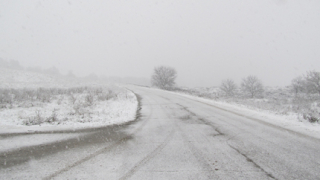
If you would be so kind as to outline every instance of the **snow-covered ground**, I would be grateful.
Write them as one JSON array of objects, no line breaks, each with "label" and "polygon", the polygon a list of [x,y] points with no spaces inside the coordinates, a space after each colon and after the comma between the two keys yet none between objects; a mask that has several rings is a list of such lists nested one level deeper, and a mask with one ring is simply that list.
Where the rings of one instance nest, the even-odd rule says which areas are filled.
[{"label": "snow-covered ground", "polygon": [[[114,124],[120,124],[135,119],[138,102],[134,93],[124,88],[114,85],[96,81],[90,82],[77,79],[72,79],[25,71],[0,68],[0,85],[1,93],[0,98],[9,98],[8,102],[0,102],[0,133],[26,132],[43,131],[62,130],[104,126]],[[21,96],[21,98],[16,98],[16,96]]]},{"label": "snow-covered ground", "polygon": [[137,104],[136,96],[130,91],[122,90],[124,91],[119,92],[113,97],[107,100],[98,101],[95,96],[91,105],[88,105],[85,99],[88,95],[84,93],[85,94],[72,95],[78,100],[73,104],[68,95],[59,95],[54,99],[47,103],[33,102],[27,102],[23,105],[19,104],[15,106],[7,108],[0,108],[0,123],[1,133],[11,132],[15,132],[19,129],[21,131],[38,131],[58,129],[72,129],[103,126],[113,124],[118,124],[133,120],[135,119]]},{"label": "snow-covered ground", "polygon": [[275,111],[267,110],[242,104],[235,102],[230,101],[228,102],[221,100],[215,100],[188,94],[180,92],[170,92],[184,97],[208,104],[229,112],[235,113],[235,114],[250,118],[254,118],[256,120],[271,124],[298,132],[303,133],[301,134],[306,134],[313,137],[320,138],[320,123],[311,123],[304,119],[297,113],[292,112],[282,113],[278,112],[283,110]]}]

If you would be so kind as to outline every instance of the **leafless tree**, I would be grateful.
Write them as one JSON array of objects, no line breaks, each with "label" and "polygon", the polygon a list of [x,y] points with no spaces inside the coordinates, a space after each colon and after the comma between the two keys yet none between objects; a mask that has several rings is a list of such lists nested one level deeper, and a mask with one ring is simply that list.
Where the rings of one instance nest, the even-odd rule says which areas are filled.
[{"label": "leafless tree", "polygon": [[304,78],[301,76],[298,77],[292,80],[291,85],[293,92],[294,90],[295,95],[296,95],[300,92],[304,91],[305,89],[306,82]]},{"label": "leafless tree", "polygon": [[226,96],[232,96],[234,95],[237,88],[237,86],[233,80],[229,79],[222,81],[220,88],[220,90],[224,92]]},{"label": "leafless tree", "polygon": [[318,93],[320,96],[320,72],[313,71],[309,71],[309,73],[308,71],[305,77],[306,85],[307,92],[312,93]]},{"label": "leafless tree", "polygon": [[263,86],[260,80],[255,76],[248,76],[248,77],[243,79],[241,85],[241,87],[242,91],[249,94],[251,98],[255,97],[259,95],[262,95],[263,91],[264,91]]},{"label": "leafless tree", "polygon": [[151,82],[153,86],[159,87],[159,88],[168,90],[172,88],[175,84],[175,80],[177,76],[177,73],[175,69],[170,67],[164,66],[159,66],[154,69],[154,72],[152,76]]}]

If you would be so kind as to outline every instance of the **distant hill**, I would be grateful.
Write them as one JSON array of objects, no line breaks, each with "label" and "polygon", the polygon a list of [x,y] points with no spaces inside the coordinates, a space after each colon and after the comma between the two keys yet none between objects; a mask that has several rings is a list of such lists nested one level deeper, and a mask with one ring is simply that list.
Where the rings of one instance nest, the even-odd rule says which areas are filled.
[{"label": "distant hill", "polygon": [[52,67],[47,69],[43,69],[39,67],[31,67],[23,68],[18,61],[12,60],[8,61],[0,58],[0,88],[26,88],[49,87],[54,87],[89,86],[96,86],[116,83],[127,84],[133,84],[145,86],[150,86],[150,80],[146,78],[128,77],[123,78],[119,77],[108,77],[104,76],[100,77],[93,73],[90,74],[84,77],[76,77],[71,71],[66,75],[61,75],[58,68]]},{"label": "distant hill", "polygon": [[77,85],[81,85],[81,82],[75,78],[67,78],[69,77],[51,75],[40,73],[14,69],[0,67],[0,88],[28,88],[49,87],[68,87]]},{"label": "distant hill", "polygon": [[45,87],[43,88],[58,87],[63,88],[79,86],[101,86],[108,85],[116,83],[133,84],[146,86],[150,86],[149,80],[145,78],[139,78],[129,77],[125,78],[111,77],[103,77],[99,78],[99,77],[93,74],[89,75],[85,77],[78,77],[69,74],[65,76],[62,75],[46,74],[42,72],[38,72],[20,69],[21,70],[3,67],[0,67],[0,88],[34,88]]}]

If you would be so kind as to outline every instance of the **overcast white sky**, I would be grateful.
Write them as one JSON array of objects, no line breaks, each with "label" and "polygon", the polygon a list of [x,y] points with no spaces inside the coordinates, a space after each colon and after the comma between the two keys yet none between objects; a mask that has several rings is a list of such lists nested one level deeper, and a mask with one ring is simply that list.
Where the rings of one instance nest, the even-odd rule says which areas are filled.
[{"label": "overcast white sky", "polygon": [[314,0],[179,0],[147,0],[143,1],[125,0],[68,0],[0,0],[0,57],[8,60],[12,59],[17,60],[24,66],[39,66],[45,68],[55,66],[65,73],[70,69],[77,75],[86,75],[93,72],[99,75],[116,76],[124,77],[129,76],[150,78],[155,66],[164,65],[176,68],[178,75],[177,84],[184,86],[210,86],[219,85],[222,79],[230,78],[239,83],[243,77],[250,75],[257,75],[265,85],[274,86],[282,86],[290,84],[291,79],[310,70],[320,71],[320,0]]}]

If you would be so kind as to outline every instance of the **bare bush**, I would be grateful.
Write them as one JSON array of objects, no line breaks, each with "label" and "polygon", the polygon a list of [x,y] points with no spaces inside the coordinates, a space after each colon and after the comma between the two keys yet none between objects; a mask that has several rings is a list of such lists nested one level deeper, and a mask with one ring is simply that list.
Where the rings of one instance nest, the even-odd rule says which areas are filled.
[{"label": "bare bush", "polygon": [[316,94],[320,95],[320,72],[313,71],[309,71],[309,73],[308,71],[305,77],[305,81],[306,83],[305,85],[308,93],[318,93]]},{"label": "bare bush", "polygon": [[312,114],[314,113],[304,113],[303,116],[304,119],[309,121],[311,123],[319,122],[320,121],[319,118],[314,115]]},{"label": "bare bush", "polygon": [[[315,71],[307,71],[306,75],[298,77],[292,80],[292,84],[291,85],[295,93],[296,97],[293,99],[292,104],[293,110],[299,114],[303,119],[308,121],[312,123],[319,122],[320,122],[320,107],[319,109],[320,101],[320,73]],[[297,96],[298,93],[301,93],[301,95]]]},{"label": "bare bush", "polygon": [[44,122],[44,119],[41,115],[41,113],[38,109],[35,113],[35,116],[32,116],[30,117],[25,121],[24,122],[25,125],[39,125]]},{"label": "bare bush", "polygon": [[293,92],[294,90],[295,95],[298,95],[298,93],[303,92],[305,89],[306,82],[302,76],[300,76],[292,80],[291,85]]},{"label": "bare bush", "polygon": [[263,85],[262,84],[260,80],[255,76],[248,76],[248,77],[243,79],[241,84],[241,88],[243,92],[249,94],[250,97],[252,98],[260,96],[262,96],[262,94],[264,91]]},{"label": "bare bush", "polygon": [[51,116],[46,119],[45,122],[52,123],[57,122],[58,121],[57,112],[56,111],[58,110],[54,109],[52,112]]},{"label": "bare bush", "polygon": [[168,90],[172,89],[175,84],[175,80],[177,76],[177,73],[175,69],[170,67],[163,66],[159,66],[154,69],[154,72],[152,76],[151,81],[152,85],[162,89]]},{"label": "bare bush", "polygon": [[236,92],[237,87],[234,81],[230,79],[229,79],[222,81],[220,88],[221,91],[227,96],[234,96],[235,94],[235,90]]}]

